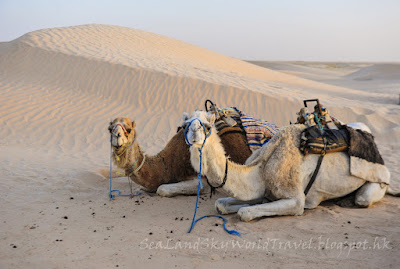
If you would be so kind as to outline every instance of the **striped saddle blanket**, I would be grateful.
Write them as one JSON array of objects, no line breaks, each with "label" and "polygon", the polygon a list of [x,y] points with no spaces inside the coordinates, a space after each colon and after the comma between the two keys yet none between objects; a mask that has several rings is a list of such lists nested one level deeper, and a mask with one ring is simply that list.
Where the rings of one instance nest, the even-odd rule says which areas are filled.
[{"label": "striped saddle blanket", "polygon": [[274,124],[251,117],[244,113],[239,111],[242,125],[245,131],[249,146],[251,151],[254,151],[258,149],[268,142],[278,131],[279,133],[279,128]]}]

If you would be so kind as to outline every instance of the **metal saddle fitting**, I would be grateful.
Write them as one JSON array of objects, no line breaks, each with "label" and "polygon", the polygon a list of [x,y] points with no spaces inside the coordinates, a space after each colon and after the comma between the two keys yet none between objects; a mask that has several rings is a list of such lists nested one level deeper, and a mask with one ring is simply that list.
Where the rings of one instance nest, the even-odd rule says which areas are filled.
[{"label": "metal saddle fitting", "polygon": [[[319,125],[321,130],[325,128],[333,130],[338,130],[341,125],[339,121],[332,119],[329,114],[329,111],[319,103],[319,99],[311,99],[303,101],[305,107],[301,108],[297,115],[298,115],[296,123],[304,124],[308,127]],[[313,113],[309,113],[307,109],[307,102],[315,102],[317,103],[314,107]]]},{"label": "metal saddle fitting", "polygon": [[[217,130],[222,129],[226,127],[233,127],[237,125],[237,122],[231,115],[235,114],[235,112],[230,112],[229,109],[219,109],[216,104],[215,104],[210,100],[206,100],[205,103],[205,108],[207,112],[211,112],[215,114],[216,118],[215,127],[216,125],[217,129]],[[210,103],[210,107],[208,107],[208,103]]]}]

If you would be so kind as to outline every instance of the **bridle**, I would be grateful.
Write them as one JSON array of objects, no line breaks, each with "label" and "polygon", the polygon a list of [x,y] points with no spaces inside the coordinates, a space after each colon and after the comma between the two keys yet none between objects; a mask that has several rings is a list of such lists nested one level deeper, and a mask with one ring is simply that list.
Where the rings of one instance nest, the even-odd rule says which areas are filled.
[{"label": "bridle", "polygon": [[203,130],[205,134],[205,138],[202,145],[201,149],[199,149],[199,151],[202,150],[203,146],[204,146],[205,142],[207,139],[211,134],[211,128],[208,134],[206,128],[199,118],[195,118],[191,120],[186,127],[184,133],[185,140],[188,145],[191,146],[194,144],[191,144],[187,138],[187,133],[191,124],[195,121],[199,121],[199,122],[203,128]]},{"label": "bridle", "polygon": [[[190,143],[187,138],[187,132],[189,127],[193,122],[194,120],[198,120],[202,126],[205,134],[206,136],[200,149],[199,147],[198,149],[200,153],[200,167],[198,175],[198,182],[197,195],[194,213],[191,225],[189,230],[188,233],[190,233],[194,227],[197,222],[204,218],[209,217],[216,217],[221,219],[224,220],[223,226],[224,230],[230,234],[234,234],[239,236],[241,238],[241,234],[235,230],[228,230],[225,225],[226,225],[227,221],[224,217],[216,215],[206,215],[196,219],[196,215],[198,207],[199,201],[200,191],[203,187],[201,180],[202,160],[202,150],[206,141],[206,139],[210,136],[212,128],[208,134],[203,123],[197,118],[194,118],[188,125],[185,129],[184,135],[186,142],[189,146],[193,146]],[[228,163],[226,159],[226,163],[225,176],[223,182],[223,183],[216,187],[211,186],[207,178],[207,182],[211,188],[211,197],[213,192],[216,188],[219,188],[225,185],[227,177]]]},{"label": "bridle", "polygon": [[[112,139],[114,135],[115,137],[119,138],[114,133],[117,127],[120,126],[123,131],[125,135],[129,142],[129,134],[125,127],[120,123],[117,123],[114,127],[111,132],[110,143],[112,143]],[[120,156],[122,156],[128,149],[134,145],[136,138],[136,136],[134,136],[133,142],[128,146],[119,154],[117,154],[113,149],[113,153],[117,160],[118,161]],[[113,148],[115,147],[111,144],[111,145]]]},{"label": "bridle", "polygon": [[[205,138],[201,147],[201,148],[198,149],[200,153],[200,170],[199,175],[201,175],[202,165],[202,150],[207,139],[211,134],[211,129],[207,134],[206,128],[199,118],[195,118],[194,119],[190,121],[188,125],[186,127],[184,132],[184,136],[187,144],[192,147],[192,144],[188,141],[187,137],[187,133],[190,126],[195,120],[199,121],[199,122],[203,128],[204,134],[205,134]],[[207,177],[206,175],[207,184],[211,187],[210,199],[214,193],[215,195],[215,190],[224,186],[226,182],[227,178],[228,168],[228,159],[226,159],[225,172],[224,179],[223,177],[223,182],[219,185],[215,187],[211,185]],[[200,183],[201,185],[201,180]]]},{"label": "bridle", "polygon": [[215,187],[211,185],[207,177],[206,175],[207,184],[210,186],[211,189],[210,198],[212,198],[212,195],[215,194],[215,190],[224,186],[227,180],[228,166],[228,161],[226,158],[225,172],[224,179],[223,177],[223,182],[219,185]]},{"label": "bridle", "polygon": [[129,140],[129,134],[125,127],[120,123],[117,123],[114,127],[112,131],[112,136],[114,133],[115,129],[119,126],[121,127],[124,133],[128,140]]},{"label": "bridle", "polygon": [[[140,156],[140,153],[137,159],[132,167],[133,171],[127,175],[128,177],[132,175],[137,173],[141,169],[144,164],[146,157],[146,156],[144,153],[143,156],[142,161],[140,165],[139,166],[135,168],[135,167],[139,160]],[[126,129],[121,123],[117,123],[112,130],[111,134],[110,143],[112,142],[112,137],[117,135],[114,134],[115,129],[119,126],[121,127],[124,133],[128,140],[129,142],[129,134],[130,134]],[[114,155],[116,160],[119,161],[120,157],[130,148],[134,145],[136,138],[136,136],[134,136],[134,138],[131,144],[128,146],[119,154],[113,151],[113,155]]]}]

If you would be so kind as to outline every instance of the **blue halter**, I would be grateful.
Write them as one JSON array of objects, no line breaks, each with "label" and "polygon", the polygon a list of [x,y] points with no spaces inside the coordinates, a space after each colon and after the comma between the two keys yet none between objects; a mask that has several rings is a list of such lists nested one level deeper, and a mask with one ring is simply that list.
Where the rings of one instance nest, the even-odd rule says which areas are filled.
[{"label": "blue halter", "polygon": [[[128,197],[132,197],[137,196],[141,194],[141,192],[140,192],[136,194],[121,194],[121,191],[116,189],[113,190],[112,187],[112,162],[113,152],[112,139],[112,135],[111,133],[110,140],[111,149],[110,162],[110,174],[109,179],[110,177],[110,181],[109,188],[110,186],[109,195],[110,201],[114,199],[115,197],[116,196],[111,193],[116,192],[118,196]],[[131,145],[124,150],[124,152],[130,148],[131,147],[132,147],[135,142],[136,136],[135,136],[133,141]],[[130,180],[128,176],[128,181]]]},{"label": "blue halter", "polygon": [[189,146],[193,145],[188,141],[187,137],[187,133],[188,129],[192,123],[196,120],[200,123],[203,128],[205,135],[206,135],[202,145],[201,148],[198,149],[200,153],[200,167],[198,175],[198,180],[199,182],[197,190],[197,194],[195,210],[190,229],[189,229],[188,233],[190,233],[194,227],[197,221],[199,221],[204,218],[211,217],[216,217],[221,219],[224,221],[223,226],[224,230],[230,234],[233,234],[238,236],[241,237],[241,233],[236,231],[237,230],[228,230],[226,227],[227,220],[223,217],[218,215],[206,215],[196,219],[196,214],[197,212],[199,199],[200,191],[203,187],[201,180],[202,162],[202,150],[208,137],[211,135],[211,128],[209,133],[207,133],[206,128],[199,118],[193,118],[195,119],[191,120],[185,129],[184,135],[186,142]]}]

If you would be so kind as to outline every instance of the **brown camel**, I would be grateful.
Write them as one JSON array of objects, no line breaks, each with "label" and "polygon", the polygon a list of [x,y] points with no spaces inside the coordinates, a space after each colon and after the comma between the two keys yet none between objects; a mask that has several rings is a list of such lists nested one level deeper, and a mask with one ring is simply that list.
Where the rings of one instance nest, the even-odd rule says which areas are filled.
[{"label": "brown camel", "polygon": [[[135,122],[125,117],[119,117],[110,122],[109,129],[112,138],[111,142],[113,150],[113,161],[117,166],[125,171],[132,181],[142,186],[148,191],[153,192],[158,189],[157,193],[162,196],[172,197],[181,194],[189,195],[196,194],[197,186],[197,182],[196,173],[193,169],[190,160],[189,146],[185,143],[184,130],[180,130],[172,137],[164,148],[159,153],[154,156],[148,156],[142,151],[136,138],[137,134]],[[248,146],[246,137],[244,133],[233,132],[235,133],[226,133],[221,135],[221,140],[227,154],[235,163],[244,164],[246,160],[252,153]]]}]

